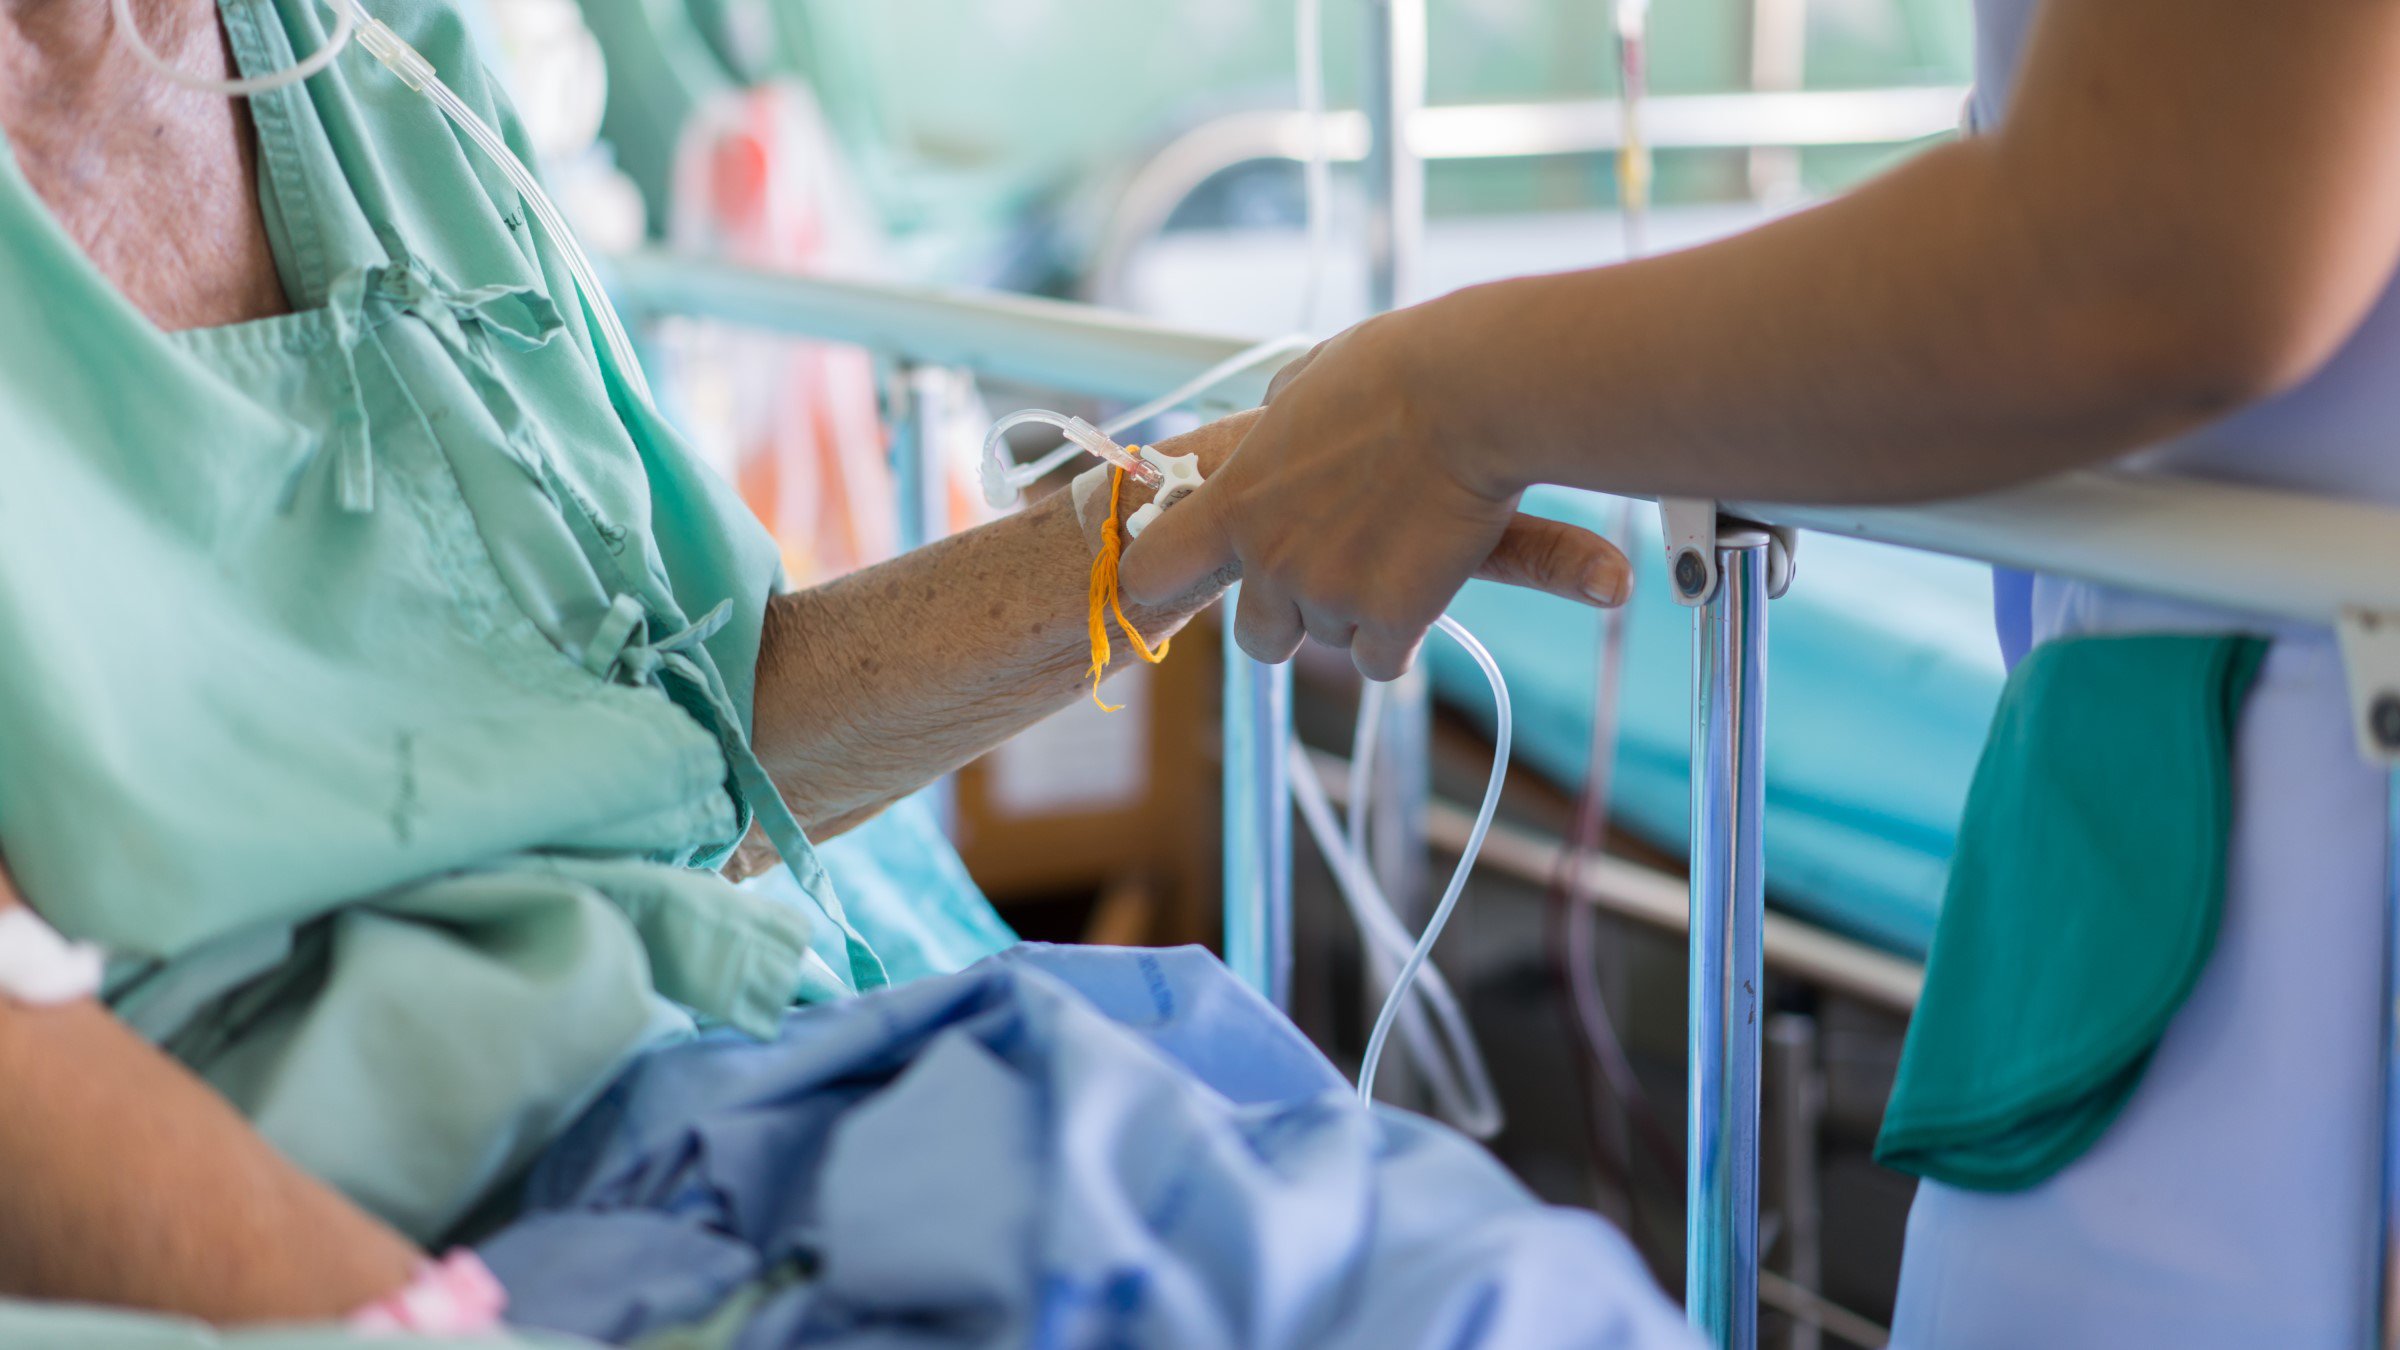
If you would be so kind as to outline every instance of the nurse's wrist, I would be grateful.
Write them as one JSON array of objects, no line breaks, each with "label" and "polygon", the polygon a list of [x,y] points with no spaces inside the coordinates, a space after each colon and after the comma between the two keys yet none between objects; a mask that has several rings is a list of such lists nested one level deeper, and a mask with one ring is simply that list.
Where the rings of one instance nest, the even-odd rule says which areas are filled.
[{"label": "nurse's wrist", "polygon": [[1385,383],[1410,439],[1430,448],[1453,479],[1473,493],[1494,501],[1508,501],[1540,479],[1538,468],[1524,460],[1519,442],[1492,433],[1502,420],[1481,406],[1489,385],[1474,359],[1497,335],[1478,331],[1488,321],[1489,287],[1477,285],[1370,321],[1377,328],[1368,357],[1386,372]]}]

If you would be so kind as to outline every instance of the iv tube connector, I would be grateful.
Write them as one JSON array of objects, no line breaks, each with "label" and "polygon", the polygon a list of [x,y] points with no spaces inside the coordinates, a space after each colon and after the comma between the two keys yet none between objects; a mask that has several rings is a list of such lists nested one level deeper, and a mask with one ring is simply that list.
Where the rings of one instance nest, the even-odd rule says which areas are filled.
[{"label": "iv tube connector", "polygon": [[1164,487],[1167,478],[1159,468],[1131,452],[1082,419],[1043,409],[1027,409],[999,419],[987,433],[980,465],[980,478],[987,504],[1002,510],[1014,503],[1018,485],[1012,480],[1015,469],[1007,455],[1006,434],[1018,426],[1039,423],[1057,427],[1072,445],[1126,471],[1133,479],[1154,490]]}]

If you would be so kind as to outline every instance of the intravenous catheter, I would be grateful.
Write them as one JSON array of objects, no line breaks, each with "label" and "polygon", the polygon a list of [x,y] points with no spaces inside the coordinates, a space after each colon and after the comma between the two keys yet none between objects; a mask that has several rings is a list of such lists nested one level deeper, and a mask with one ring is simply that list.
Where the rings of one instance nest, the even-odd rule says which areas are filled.
[{"label": "intravenous catheter", "polygon": [[1321,0],[1297,0],[1295,41],[1299,108],[1306,130],[1306,153],[1303,164],[1304,217],[1306,232],[1306,269],[1300,308],[1300,327],[1315,332],[1331,262],[1331,166],[1326,144],[1326,105],[1322,34]]},{"label": "intravenous catheter", "polygon": [[[1609,1090],[1642,1127],[1641,1136],[1669,1167],[1677,1166],[1673,1147],[1627,1057],[1611,1019],[1597,973],[1597,910],[1589,901],[1586,862],[1602,848],[1611,809],[1631,600],[1626,608],[1604,616],[1594,689],[1586,777],[1549,899],[1559,908],[1561,939],[1557,969],[1570,994],[1569,1005],[1584,1050]],[[1615,164],[1626,260],[1644,255],[1654,166],[1642,123],[1647,91],[1647,24],[1650,0],[1615,0],[1614,10],[1621,103],[1625,133]],[[1630,541],[1633,501],[1619,498],[1608,534],[1616,541]],[[1595,1085],[1586,1078],[1585,1095],[1596,1098]],[[1629,560],[1639,557],[1628,542],[1625,552]],[[1602,1103],[1590,1102],[1595,1120]],[[1595,1131],[1594,1149],[1603,1147]]]},{"label": "intravenous catheter", "polygon": [[[1158,485],[1109,438],[1194,400],[1241,374],[1272,364],[1279,365],[1310,350],[1311,340],[1294,335],[1267,340],[1234,355],[1167,393],[1120,414],[1099,427],[1047,411],[1031,410],[1004,418],[988,433],[980,463],[980,482],[987,505],[998,511],[1015,506],[1024,489],[1071,461],[1079,451],[1118,463],[1138,480],[1155,489]],[[1004,434],[1015,427],[1045,421],[1067,433],[1067,442],[1021,466],[1010,458]]]},{"label": "intravenous catheter", "polygon": [[618,374],[645,405],[651,402],[651,390],[630,338],[580,242],[534,174],[489,124],[441,81],[432,64],[389,27],[366,13],[357,0],[325,0],[336,16],[336,26],[321,49],[285,70],[246,79],[218,80],[191,74],[170,64],[149,45],[135,21],[130,0],[111,0],[116,23],[136,57],[163,77],[184,88],[232,97],[249,97],[299,83],[329,66],[353,38],[409,88],[423,94],[501,169],[565,261],[574,282],[597,326]]}]

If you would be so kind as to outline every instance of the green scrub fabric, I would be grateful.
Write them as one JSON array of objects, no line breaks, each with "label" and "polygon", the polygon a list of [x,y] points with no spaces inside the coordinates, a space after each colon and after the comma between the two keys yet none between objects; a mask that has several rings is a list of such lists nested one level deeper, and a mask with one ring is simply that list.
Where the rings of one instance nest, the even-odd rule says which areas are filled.
[{"label": "green scrub fabric", "polygon": [[2250,636],[2141,636],[2064,639],[2034,649],[2011,676],[1974,781],[1928,965],[1876,1151],[1883,1164],[1970,1190],[2018,1191],[2044,1180],[2083,1154],[2116,1117],[2212,951],[2222,910],[2232,802],[2231,748],[2244,701],[2268,647]]},{"label": "green scrub fabric", "polygon": [[[637,1052],[711,1021],[771,1034],[783,1008],[884,980],[746,743],[765,601],[781,584],[774,547],[738,501],[603,364],[581,296],[507,181],[434,108],[354,47],[306,84],[254,98],[263,211],[294,314],[225,328],[162,334],[98,273],[0,153],[0,618],[0,855],[50,922],[113,953],[108,995],[122,1018],[204,1075],[289,1156],[424,1243],[436,1243],[582,1110]],[[376,0],[372,7],[529,156],[448,6],[436,0]],[[281,69],[325,41],[326,18],[313,0],[221,0],[232,49],[245,72]],[[794,880],[780,895],[732,886],[713,871],[757,817],[783,846]]]}]

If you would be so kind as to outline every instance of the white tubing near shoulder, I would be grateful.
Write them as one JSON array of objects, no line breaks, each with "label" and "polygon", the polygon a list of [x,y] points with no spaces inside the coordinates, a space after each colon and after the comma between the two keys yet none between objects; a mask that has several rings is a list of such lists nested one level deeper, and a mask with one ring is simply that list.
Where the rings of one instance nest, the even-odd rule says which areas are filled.
[{"label": "white tubing near shoulder", "polygon": [[194,74],[171,64],[152,47],[141,31],[130,0],[110,0],[117,27],[138,60],[164,78],[185,89],[231,97],[246,97],[299,83],[329,66],[347,46],[359,28],[360,16],[353,0],[335,0],[336,27],[319,50],[287,69],[256,77],[228,80]]},{"label": "white tubing near shoulder", "polygon": [[31,909],[16,905],[0,910],[0,999],[31,1007],[58,1006],[98,995],[103,987],[105,956],[101,949],[91,944],[68,941]]},{"label": "white tubing near shoulder", "polygon": [[499,134],[440,79],[432,64],[388,26],[366,14],[357,0],[327,0],[336,15],[336,25],[323,47],[287,69],[256,77],[221,81],[182,70],[163,58],[142,35],[129,0],[110,0],[115,21],[137,59],[168,81],[187,89],[239,99],[294,85],[326,69],[354,40],[412,90],[424,95],[501,169],[560,254],[621,379],[643,405],[653,404],[652,394],[636,350],[578,237],[533,173]]}]

